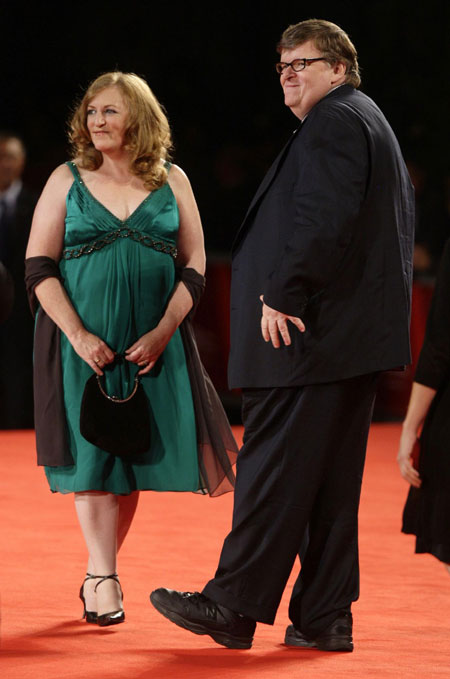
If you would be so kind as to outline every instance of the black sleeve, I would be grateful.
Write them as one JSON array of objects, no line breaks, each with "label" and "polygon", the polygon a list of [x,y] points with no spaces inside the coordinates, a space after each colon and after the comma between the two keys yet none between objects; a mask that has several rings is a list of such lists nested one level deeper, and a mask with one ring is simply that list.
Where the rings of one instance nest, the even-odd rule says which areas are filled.
[{"label": "black sleeve", "polygon": [[305,153],[298,159],[300,180],[295,195],[295,221],[293,235],[285,247],[283,255],[268,280],[263,293],[266,304],[279,311],[294,316],[301,316],[309,299],[330,283],[351,238],[355,219],[359,214],[365,196],[369,172],[369,148],[364,132],[355,115],[335,109],[327,109],[310,121],[306,119],[303,133],[309,135]]},{"label": "black sleeve", "polygon": [[437,389],[447,380],[450,374],[450,238],[446,244],[442,255],[427,322],[424,344],[421,351],[415,375],[415,381],[426,386]]}]

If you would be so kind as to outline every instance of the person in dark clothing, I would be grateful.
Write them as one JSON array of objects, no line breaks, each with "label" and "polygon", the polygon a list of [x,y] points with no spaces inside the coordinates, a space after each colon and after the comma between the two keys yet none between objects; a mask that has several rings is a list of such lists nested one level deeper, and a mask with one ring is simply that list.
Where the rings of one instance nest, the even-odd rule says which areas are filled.
[{"label": "person in dark clothing", "polygon": [[[416,553],[430,553],[442,562],[450,573],[450,361],[450,240],[448,240],[443,253],[428,318],[425,338],[417,366],[407,413],[403,424],[398,454],[398,461],[401,474],[411,485],[403,515],[402,532],[416,535]],[[423,424],[419,445],[417,438]],[[420,454],[417,459],[417,448],[420,447]]]},{"label": "person in dark clothing", "polygon": [[9,316],[13,307],[14,297],[14,286],[11,275],[0,260],[0,323],[3,323]]},{"label": "person in dark clothing", "polygon": [[25,252],[37,195],[23,184],[22,179],[26,156],[25,148],[21,139],[12,132],[0,131],[0,261],[9,272],[14,289],[14,300],[11,311],[0,329],[0,429],[12,429],[33,428],[33,387],[32,372],[33,320],[29,310],[24,281],[24,266]]},{"label": "person in dark clothing", "polygon": [[357,517],[367,439],[379,371],[405,366],[410,361],[409,326],[414,220],[414,192],[395,135],[375,102],[357,90],[360,83],[356,50],[346,33],[332,22],[311,19],[287,28],[278,47],[280,62],[276,65],[286,104],[301,123],[266,175],[253,200],[233,246],[229,386],[243,388],[244,445],[239,453],[232,529],[224,543],[218,570],[201,594],[182,593],[160,588],[150,595],[154,606],[173,622],[231,648],[250,648],[257,621],[272,625],[284,589],[308,527],[309,539],[291,599],[285,644],[331,651],[353,651],[351,605],[359,596],[358,534]]}]

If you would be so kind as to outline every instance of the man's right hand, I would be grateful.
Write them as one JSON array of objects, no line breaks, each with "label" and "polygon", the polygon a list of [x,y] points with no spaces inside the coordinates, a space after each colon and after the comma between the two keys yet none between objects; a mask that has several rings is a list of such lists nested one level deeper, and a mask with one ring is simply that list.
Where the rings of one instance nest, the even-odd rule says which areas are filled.
[{"label": "man's right hand", "polygon": [[291,342],[287,321],[289,321],[295,325],[299,331],[303,333],[306,329],[302,320],[298,317],[290,316],[271,308],[265,304],[262,294],[260,298],[263,304],[262,308],[261,329],[263,338],[267,342],[271,341],[274,348],[280,348],[280,334],[285,345],[289,346]]}]

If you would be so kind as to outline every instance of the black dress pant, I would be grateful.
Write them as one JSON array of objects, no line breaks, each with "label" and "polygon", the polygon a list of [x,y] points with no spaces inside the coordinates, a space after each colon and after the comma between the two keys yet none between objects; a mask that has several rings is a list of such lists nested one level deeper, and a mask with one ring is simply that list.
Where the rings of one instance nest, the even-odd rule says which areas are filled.
[{"label": "black dress pant", "polygon": [[[303,549],[301,571],[291,599],[289,615],[296,628],[309,635],[320,633],[343,611],[348,610],[359,594],[358,531],[357,518],[366,447],[376,389],[377,374],[369,374],[332,383],[289,388],[243,389],[244,443],[238,458],[232,529],[225,541],[215,577],[205,586],[204,593],[218,603],[261,622],[273,624],[282,594],[299,550]],[[307,528],[310,539],[301,545]]]}]

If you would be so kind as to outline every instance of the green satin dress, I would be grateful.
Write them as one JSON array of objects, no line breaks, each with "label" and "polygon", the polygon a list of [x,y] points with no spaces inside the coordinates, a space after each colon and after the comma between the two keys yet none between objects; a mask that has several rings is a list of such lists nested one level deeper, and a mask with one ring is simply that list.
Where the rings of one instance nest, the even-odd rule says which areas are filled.
[{"label": "green satin dress", "polygon": [[[66,199],[67,210],[63,255],[60,266],[65,288],[74,307],[88,330],[101,338],[116,352],[122,353],[141,336],[156,326],[161,318],[175,283],[175,258],[179,217],[177,203],[168,183],[149,194],[131,215],[124,221],[119,220],[89,192],[74,163],[68,165],[75,177]],[[66,417],[70,447],[75,463],[71,466],[45,468],[51,491],[64,493],[93,490],[125,495],[135,490],[196,491],[199,487],[196,434],[192,397],[182,340],[177,330],[152,370],[141,381],[149,403],[151,418],[151,448],[135,463],[127,462],[96,447],[82,437],[79,425],[81,399],[86,381],[92,374],[92,370],[75,352],[65,335],[61,332],[61,356]],[[131,392],[138,367],[125,361],[105,375],[107,392],[124,398]]]}]

